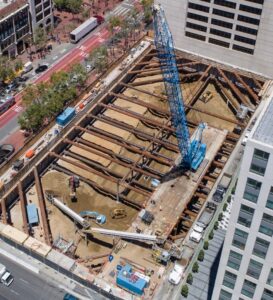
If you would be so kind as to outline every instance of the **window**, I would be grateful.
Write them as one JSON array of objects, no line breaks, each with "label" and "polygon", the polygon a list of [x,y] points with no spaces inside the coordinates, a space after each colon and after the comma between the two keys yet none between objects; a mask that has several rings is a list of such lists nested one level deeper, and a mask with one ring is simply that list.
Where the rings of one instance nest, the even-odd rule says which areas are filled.
[{"label": "window", "polygon": [[253,55],[254,53],[254,49],[250,49],[245,47],[234,44],[233,46],[233,50],[239,51],[245,53]]},{"label": "window", "polygon": [[256,238],[256,241],[253,250],[253,254],[261,258],[265,258],[267,253],[268,249],[270,243],[269,242],[264,240],[260,238]]},{"label": "window", "polygon": [[220,46],[224,47],[229,48],[229,46],[230,44],[226,42],[218,40],[218,39],[209,38],[209,43],[210,43]]},{"label": "window", "polygon": [[254,152],[254,156],[255,158],[263,160],[267,162],[269,158],[269,153],[266,152],[258,149],[255,149]]},{"label": "window", "polygon": [[254,209],[245,205],[242,204],[241,207],[239,215],[237,222],[238,223],[247,227],[250,227],[251,225],[252,220],[254,212]]},{"label": "window", "polygon": [[255,40],[241,36],[237,35],[235,35],[234,40],[244,43],[251,44],[249,45],[254,45],[256,44],[256,40]]},{"label": "window", "polygon": [[256,279],[259,279],[260,275],[263,265],[260,263],[252,259],[250,259],[249,266],[248,265],[247,275],[248,275]]},{"label": "window", "polygon": [[264,0],[245,0],[245,1],[259,4],[263,4],[264,2]]},{"label": "window", "polygon": [[229,13],[231,12],[224,11],[217,9],[213,9],[213,14],[224,17],[232,19],[234,18],[234,13]]},{"label": "window", "polygon": [[261,182],[255,180],[250,178],[247,178],[246,188],[245,189],[243,197],[248,200],[252,202],[256,203],[258,198],[261,186]]},{"label": "window", "polygon": [[232,9],[236,8],[236,3],[225,0],[214,0],[214,4],[223,6],[231,8],[234,8]]},{"label": "window", "polygon": [[271,285],[272,287],[273,285],[273,269],[271,269],[267,280],[267,284]]},{"label": "window", "polygon": [[266,205],[267,208],[272,209],[273,209],[273,187],[271,187],[267,200]]},{"label": "window", "polygon": [[222,289],[220,292],[220,295],[219,300],[230,300],[232,296],[232,294]]},{"label": "window", "polygon": [[192,3],[189,3],[188,7],[196,10],[205,12],[209,12],[209,7],[205,6]]},{"label": "window", "polygon": [[273,292],[266,289],[265,288],[261,299],[262,300],[272,300],[273,298]]},{"label": "window", "polygon": [[260,226],[259,231],[260,232],[272,237],[273,233],[273,216],[271,216],[267,214],[264,213],[263,216]]},{"label": "window", "polygon": [[243,285],[241,293],[246,296],[250,298],[252,298],[255,292],[256,284],[253,283],[253,282],[246,280],[245,280]]},{"label": "window", "polygon": [[224,277],[223,281],[223,285],[231,289],[233,289],[234,288],[237,277],[236,275],[228,271],[226,271]]},{"label": "window", "polygon": [[248,237],[248,233],[245,232],[239,229],[235,229],[235,231],[232,243],[233,245],[243,250],[245,249],[245,245]]},{"label": "window", "polygon": [[254,14],[259,15],[261,15],[262,11],[262,9],[257,8],[250,6],[241,4],[240,6],[240,10],[243,11]]},{"label": "window", "polygon": [[186,27],[201,31],[206,32],[207,28],[207,27],[196,24],[189,22],[187,22],[186,25]]},{"label": "window", "polygon": [[258,30],[243,26],[239,25],[237,25],[236,28],[236,30],[242,32],[253,35],[257,35],[258,34]]},{"label": "window", "polygon": [[242,258],[242,255],[236,252],[231,250],[229,256],[227,264],[228,266],[236,270],[239,270]]},{"label": "window", "polygon": [[200,40],[205,41],[206,37],[201,35],[190,32],[185,31],[187,32],[184,34],[188,37]]},{"label": "window", "polygon": [[197,14],[191,13],[190,12],[187,14],[187,18],[188,18],[196,20],[203,22],[207,22],[206,23],[208,22],[208,17],[202,16]]},{"label": "window", "polygon": [[256,19],[252,18],[246,16],[238,15],[238,20],[244,22],[255,25],[259,25],[260,21]]},{"label": "window", "polygon": [[213,29],[210,29],[210,32],[211,34],[221,36],[219,37],[231,38],[231,33],[225,32],[221,30],[215,29],[211,28]]},{"label": "window", "polygon": [[269,157],[269,153],[263,151],[258,149],[255,149],[254,152],[251,165],[250,170],[251,171],[258,174],[263,176],[265,172],[267,164]]},{"label": "window", "polygon": [[233,25],[232,23],[227,22],[216,19],[212,19],[211,22],[211,24],[219,26],[226,28],[232,29]]}]

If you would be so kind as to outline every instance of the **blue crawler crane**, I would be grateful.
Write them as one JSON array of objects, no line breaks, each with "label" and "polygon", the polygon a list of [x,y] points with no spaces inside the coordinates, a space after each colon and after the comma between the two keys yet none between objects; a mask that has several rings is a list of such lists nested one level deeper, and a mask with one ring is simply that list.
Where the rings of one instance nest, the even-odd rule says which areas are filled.
[{"label": "blue crawler crane", "polygon": [[191,141],[187,123],[183,98],[180,83],[180,79],[176,61],[172,36],[166,20],[165,14],[161,6],[162,5],[154,5],[153,12],[155,39],[155,43],[166,90],[167,95],[170,106],[170,108],[172,119],[172,124],[176,130],[176,135],[178,140],[178,144],[181,155],[181,165],[184,170],[192,170],[196,171],[204,159],[206,152],[206,144],[202,143],[202,133],[205,127],[205,123],[201,123],[198,128]]}]

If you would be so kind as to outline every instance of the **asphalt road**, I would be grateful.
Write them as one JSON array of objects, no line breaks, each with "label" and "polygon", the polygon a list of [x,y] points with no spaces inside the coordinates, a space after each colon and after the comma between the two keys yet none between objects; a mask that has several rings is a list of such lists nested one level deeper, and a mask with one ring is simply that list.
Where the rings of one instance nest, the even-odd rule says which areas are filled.
[{"label": "asphalt road", "polygon": [[47,281],[42,279],[40,276],[33,273],[24,268],[1,255],[0,256],[0,263],[4,264],[7,268],[12,274],[14,278],[13,283],[8,287],[7,287],[0,283],[0,300],[43,300],[50,299],[59,300],[63,299],[66,292],[58,287]]}]

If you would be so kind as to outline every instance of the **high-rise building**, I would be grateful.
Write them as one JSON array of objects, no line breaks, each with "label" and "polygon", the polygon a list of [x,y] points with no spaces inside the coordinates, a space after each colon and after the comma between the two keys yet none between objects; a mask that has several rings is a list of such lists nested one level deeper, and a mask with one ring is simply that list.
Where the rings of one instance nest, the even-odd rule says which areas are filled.
[{"label": "high-rise building", "polygon": [[166,16],[174,38],[175,47],[182,50],[214,60],[270,77],[273,77],[273,37],[272,33],[273,19],[273,1],[257,0],[159,0],[155,0],[156,3],[161,3],[165,11]]},{"label": "high-rise building", "polygon": [[264,107],[256,123],[251,132],[245,148],[237,184],[231,215],[223,248],[217,275],[212,300],[245,300],[250,299],[269,300],[273,299],[273,199],[273,174],[272,170],[273,162],[273,93],[270,100]]},{"label": "high-rise building", "polygon": [[17,0],[13,1],[7,0],[0,0],[0,54],[6,55],[10,57],[14,57],[23,52],[28,44],[30,39],[38,26],[39,26],[47,30],[53,27],[53,15],[52,0]]}]

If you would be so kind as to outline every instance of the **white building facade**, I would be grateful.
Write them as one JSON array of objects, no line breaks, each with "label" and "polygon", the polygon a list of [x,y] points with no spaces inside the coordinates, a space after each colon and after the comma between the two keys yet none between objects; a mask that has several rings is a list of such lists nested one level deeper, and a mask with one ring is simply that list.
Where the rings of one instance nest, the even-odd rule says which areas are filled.
[{"label": "white building facade", "polygon": [[158,4],[162,4],[174,39],[175,47],[181,50],[205,57],[209,59],[233,66],[272,78],[273,74],[273,1],[269,0],[154,0]]},{"label": "white building facade", "polygon": [[29,4],[29,9],[31,17],[33,30],[35,33],[35,28],[39,27],[44,28],[48,31],[49,30],[54,27],[53,26],[53,4],[52,0],[28,0]]},{"label": "white building facade", "polygon": [[249,139],[246,145],[236,189],[231,215],[223,248],[217,275],[212,300],[246,300],[250,299],[261,300],[273,300],[273,294],[273,195],[273,97],[263,110],[252,131]]}]

